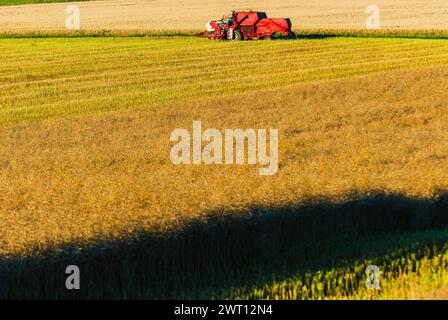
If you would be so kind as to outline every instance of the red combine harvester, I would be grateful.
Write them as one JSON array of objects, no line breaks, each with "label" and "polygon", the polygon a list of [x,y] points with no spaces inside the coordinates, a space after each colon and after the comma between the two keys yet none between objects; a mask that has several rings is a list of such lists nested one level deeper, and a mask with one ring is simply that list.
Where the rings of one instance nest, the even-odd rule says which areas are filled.
[{"label": "red combine harvester", "polygon": [[207,23],[207,30],[196,35],[200,37],[207,37],[212,40],[235,40],[239,41],[244,40],[248,40],[271,39],[274,34],[280,34],[291,39],[297,37],[291,29],[292,24],[290,18],[282,19],[268,19],[266,13],[262,12],[257,12],[247,11],[237,12],[233,11],[229,17]]}]

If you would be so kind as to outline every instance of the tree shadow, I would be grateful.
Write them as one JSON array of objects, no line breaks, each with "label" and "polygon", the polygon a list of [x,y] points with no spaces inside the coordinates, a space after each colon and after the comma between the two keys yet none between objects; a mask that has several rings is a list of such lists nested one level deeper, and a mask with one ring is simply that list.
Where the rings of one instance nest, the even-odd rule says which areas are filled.
[{"label": "tree shadow", "polygon": [[[57,251],[50,251],[43,257],[30,257],[0,260],[0,299],[142,299],[210,299],[240,287],[272,280],[274,276],[288,277],[302,270],[317,270],[345,265],[354,259],[386,255],[393,250],[404,250],[415,247],[415,238],[405,237],[409,233],[425,230],[438,230],[448,227],[448,194],[443,194],[435,200],[419,200],[396,195],[376,193],[365,196],[353,196],[354,200],[334,203],[324,197],[316,203],[299,206],[269,207],[253,207],[248,214],[211,212],[205,222],[192,222],[181,231],[160,235],[141,233],[131,238],[113,241],[100,241],[83,250],[80,244],[73,243]],[[66,265],[78,265],[81,271],[81,290],[70,291],[65,289]],[[421,241],[432,242],[431,233],[426,233]],[[403,234],[399,241],[387,238]],[[448,240],[442,237],[434,240],[444,242]]]}]

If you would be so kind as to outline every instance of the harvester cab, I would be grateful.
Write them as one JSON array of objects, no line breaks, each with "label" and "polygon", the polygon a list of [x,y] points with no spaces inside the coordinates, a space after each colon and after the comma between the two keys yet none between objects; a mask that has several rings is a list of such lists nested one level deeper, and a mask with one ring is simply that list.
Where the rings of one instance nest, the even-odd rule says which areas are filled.
[{"label": "harvester cab", "polygon": [[212,40],[235,40],[239,41],[244,40],[249,40],[270,39],[275,34],[280,34],[289,38],[295,38],[295,34],[291,29],[292,25],[289,18],[281,19],[268,19],[265,12],[243,11],[240,12],[232,11],[229,17],[224,17],[220,20],[209,21],[206,26],[206,30],[196,36],[207,37]]}]

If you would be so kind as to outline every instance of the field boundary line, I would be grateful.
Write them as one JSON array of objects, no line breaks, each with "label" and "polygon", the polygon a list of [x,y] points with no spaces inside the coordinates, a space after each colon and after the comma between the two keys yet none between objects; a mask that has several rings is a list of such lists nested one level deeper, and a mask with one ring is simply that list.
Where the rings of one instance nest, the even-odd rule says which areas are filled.
[{"label": "field boundary line", "polygon": [[[0,32],[0,39],[11,38],[95,38],[118,37],[126,37],[143,38],[147,37],[154,38],[194,38],[199,30],[103,30],[97,31],[93,30],[77,31],[73,32],[53,30],[47,31],[23,31],[5,30]],[[391,29],[377,30],[351,29],[295,29],[298,39],[308,39],[345,38],[386,38],[423,39],[448,40],[448,30],[395,30]]]}]

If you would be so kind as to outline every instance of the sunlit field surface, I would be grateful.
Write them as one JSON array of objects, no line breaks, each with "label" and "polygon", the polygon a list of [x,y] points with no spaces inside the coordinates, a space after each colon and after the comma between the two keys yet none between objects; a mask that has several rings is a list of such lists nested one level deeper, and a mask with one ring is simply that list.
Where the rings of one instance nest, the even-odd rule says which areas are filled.
[{"label": "sunlit field surface", "polygon": [[[373,2],[369,0],[257,0],[242,0],[238,1],[218,0],[208,0],[205,4],[194,0],[104,0],[94,1],[73,2],[80,8],[81,16],[81,30],[193,30],[204,29],[208,20],[220,18],[224,15],[228,15],[231,10],[249,10],[266,11],[270,17],[288,17],[292,19],[295,28],[300,29],[328,28],[335,29],[347,28],[352,29],[365,28],[365,23],[367,18],[366,9],[369,5],[375,5],[380,8],[381,16],[381,28],[394,29],[448,29],[447,13],[448,9],[448,2],[444,0],[377,0]],[[32,31],[65,30],[65,9],[67,5],[66,0],[57,1],[47,0],[0,0],[0,6],[5,4],[10,6],[0,7],[0,30]],[[38,2],[63,2],[55,3],[32,4],[24,6],[11,6],[11,4],[34,3]]]},{"label": "sunlit field surface", "polygon": [[222,43],[193,38],[157,39],[121,38],[51,39],[0,39],[0,74],[2,94],[1,98],[0,123],[10,123],[45,119],[57,116],[63,116],[129,108],[156,106],[173,102],[201,100],[206,97],[227,96],[290,86],[300,83],[361,75],[374,72],[436,65],[448,63],[448,42],[444,41],[405,39],[336,39],[233,43]]},{"label": "sunlit field surface", "polygon": [[[257,299],[408,298],[443,297],[446,291],[448,260],[447,255],[448,123],[448,42],[444,40],[400,39],[333,38],[234,43],[184,37],[156,38],[75,38],[0,39],[0,276],[0,298],[253,298]],[[201,120],[203,128],[279,128],[280,169],[274,177],[258,176],[258,166],[174,166],[170,161],[170,132],[177,128],[190,129],[194,120]],[[83,290],[71,293],[63,288],[67,264],[78,264],[83,272]],[[382,291],[365,289],[365,267],[371,263],[380,266],[383,273]]]}]

